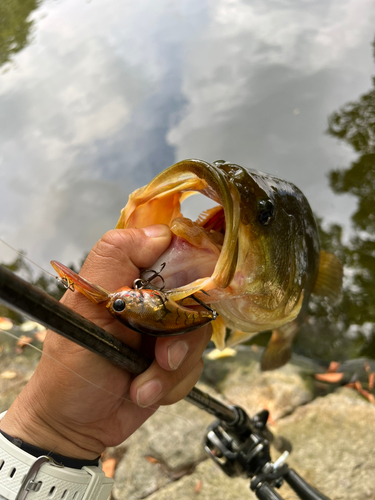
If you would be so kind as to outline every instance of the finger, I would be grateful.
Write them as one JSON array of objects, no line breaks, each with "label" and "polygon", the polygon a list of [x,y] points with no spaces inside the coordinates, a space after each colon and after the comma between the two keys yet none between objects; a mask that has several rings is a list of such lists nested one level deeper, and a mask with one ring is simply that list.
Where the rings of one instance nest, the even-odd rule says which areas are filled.
[{"label": "finger", "polygon": [[157,339],[155,347],[155,357],[160,367],[166,370],[175,370],[181,366],[185,359],[193,353],[194,353],[194,359],[198,360],[202,355],[210,339],[212,332],[210,324],[199,329],[182,335],[166,337],[161,337]]},{"label": "finger", "polygon": [[[104,235],[89,254],[80,273],[86,279],[107,289],[111,292],[123,286],[131,286],[134,280],[139,277],[139,268],[151,266],[168,247],[171,240],[171,232],[167,226],[161,224],[139,229],[111,230]],[[128,329],[119,323],[107,312],[104,304],[94,304],[78,292],[67,291],[62,299],[63,303],[105,329],[110,330],[113,335],[125,341],[129,345],[136,348],[140,345],[139,334]]]},{"label": "finger", "polygon": [[185,359],[178,369],[172,371],[163,369],[155,359],[149,368],[143,373],[134,379],[130,388],[130,395],[133,401],[142,407],[148,407],[158,402],[176,387],[186,378],[188,387],[190,374],[196,370],[196,366],[201,364],[201,357],[204,347],[207,342],[207,337],[199,342],[196,348],[189,352]]},{"label": "finger", "polygon": [[[181,370],[173,372],[166,372],[162,373],[160,367],[156,374],[151,379],[144,381],[138,386],[136,381],[130,386],[130,396],[135,403],[142,408],[146,408],[162,404],[171,404],[176,402],[187,394],[198,380],[203,369],[203,362],[201,358],[194,365],[190,366],[188,371],[183,376]],[[152,372],[155,367],[156,362],[148,369]]]},{"label": "finger", "polygon": [[82,274],[87,280],[92,280],[103,287],[113,291],[122,286],[130,286],[139,274],[139,268],[147,267],[151,266],[166,249],[169,245],[171,240],[172,234],[168,226],[161,224],[139,229],[112,230],[105,233],[92,249],[87,258],[82,268]]},{"label": "finger", "polygon": [[158,405],[170,405],[175,403],[179,401],[185,397],[197,383],[202,373],[204,366],[203,360],[201,358],[199,361],[187,376],[178,384],[162,398],[158,401]]}]

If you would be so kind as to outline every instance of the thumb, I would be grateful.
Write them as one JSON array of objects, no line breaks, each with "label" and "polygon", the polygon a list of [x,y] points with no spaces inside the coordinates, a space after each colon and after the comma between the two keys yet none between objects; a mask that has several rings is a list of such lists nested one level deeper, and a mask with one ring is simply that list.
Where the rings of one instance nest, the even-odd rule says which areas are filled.
[{"label": "thumb", "polygon": [[81,271],[82,276],[91,281],[102,286],[110,291],[114,291],[123,286],[132,286],[133,281],[139,276],[139,269],[144,268],[151,267],[168,247],[171,241],[172,234],[168,226],[160,224],[140,229],[133,228],[129,229],[118,229],[112,230],[104,234],[89,254]]}]

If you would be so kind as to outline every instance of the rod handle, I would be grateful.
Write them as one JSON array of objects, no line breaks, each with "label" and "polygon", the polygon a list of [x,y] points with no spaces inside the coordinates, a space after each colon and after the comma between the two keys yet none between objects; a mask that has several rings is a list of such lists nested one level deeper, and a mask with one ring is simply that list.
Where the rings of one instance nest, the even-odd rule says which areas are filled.
[{"label": "rod handle", "polygon": [[331,500],[321,493],[308,483],[293,469],[288,469],[287,473],[283,476],[285,480],[289,485],[297,494],[302,500]]},{"label": "rod handle", "polygon": [[265,482],[262,482],[260,486],[256,488],[255,493],[258,499],[261,500],[283,500],[281,496],[271,487],[269,483]]}]

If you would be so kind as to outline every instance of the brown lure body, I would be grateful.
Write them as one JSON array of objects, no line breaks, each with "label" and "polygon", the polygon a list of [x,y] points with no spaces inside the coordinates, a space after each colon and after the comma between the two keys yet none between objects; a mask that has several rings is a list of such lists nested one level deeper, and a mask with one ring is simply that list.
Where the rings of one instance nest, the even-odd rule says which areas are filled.
[{"label": "brown lure body", "polygon": [[52,266],[70,289],[76,289],[96,304],[104,303],[111,315],[128,327],[138,332],[156,336],[165,336],[182,334],[198,328],[217,318],[217,312],[208,310],[197,310],[185,307],[168,297],[168,292],[150,288],[134,289],[125,286],[112,294],[100,286],[91,283],[57,261],[51,261]]}]

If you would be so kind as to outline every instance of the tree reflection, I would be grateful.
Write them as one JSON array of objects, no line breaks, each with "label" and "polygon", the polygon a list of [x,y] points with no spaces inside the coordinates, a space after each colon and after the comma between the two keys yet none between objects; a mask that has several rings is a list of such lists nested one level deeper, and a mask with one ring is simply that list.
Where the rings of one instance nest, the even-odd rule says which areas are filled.
[{"label": "tree reflection", "polygon": [[29,43],[29,37],[33,21],[29,19],[30,13],[40,5],[41,0],[7,0],[0,2],[0,66],[11,60],[12,55],[24,48]]},{"label": "tree reflection", "polygon": [[[349,168],[336,170],[330,172],[330,185],[335,193],[348,193],[357,197],[357,208],[352,217],[354,235],[347,246],[343,245],[341,239],[341,229],[337,226],[331,227],[327,232],[322,231],[322,247],[336,251],[343,260],[349,272],[343,295],[340,311],[335,318],[342,332],[351,332],[356,335],[357,343],[353,345],[352,357],[355,353],[355,346],[363,345],[360,353],[375,358],[375,236],[375,98],[375,78],[373,78],[373,88],[367,93],[354,102],[350,102],[329,117],[329,124],[328,133],[348,143],[359,155],[358,159],[351,164]],[[375,58],[375,40],[373,46]]]}]

